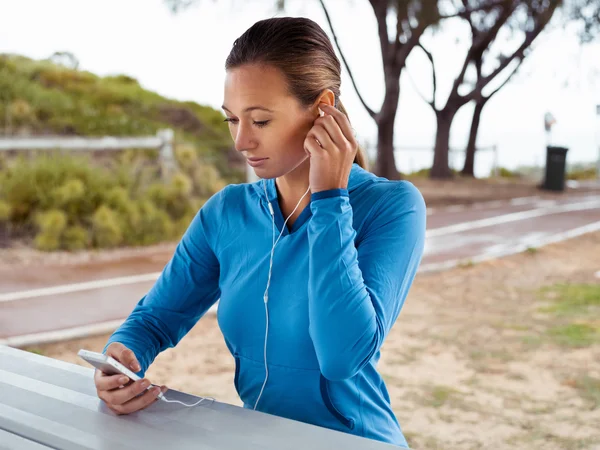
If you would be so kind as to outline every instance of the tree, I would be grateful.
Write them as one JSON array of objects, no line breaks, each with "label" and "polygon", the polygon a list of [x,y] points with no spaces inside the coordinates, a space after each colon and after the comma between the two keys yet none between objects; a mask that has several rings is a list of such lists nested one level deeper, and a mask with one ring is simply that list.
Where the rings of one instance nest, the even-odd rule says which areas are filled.
[{"label": "tree", "polygon": [[[323,0],[319,0],[335,43],[344,65],[347,70],[360,101],[377,125],[377,161],[374,173],[389,179],[397,179],[401,176],[396,169],[394,154],[394,128],[400,97],[400,78],[410,52],[418,45],[421,37],[427,28],[434,26],[444,19],[467,15],[471,13],[468,6],[458,6],[449,14],[441,14],[440,7],[448,1],[440,0],[369,0],[377,22],[384,77],[385,92],[383,101],[378,112],[368,105],[360,93],[346,59],[337,38],[329,11]],[[200,0],[164,0],[175,13],[195,3]],[[285,8],[285,0],[274,0],[277,7],[281,9]]]},{"label": "tree", "polygon": [[[431,63],[433,75],[433,92],[431,101],[425,100],[434,111],[437,123],[433,165],[429,175],[433,178],[450,178],[452,174],[449,167],[448,158],[451,125],[459,109],[471,101],[476,101],[470,139],[473,153],[470,157],[474,158],[474,147],[481,114],[484,106],[495,93],[513,76],[535,40],[547,25],[559,5],[560,0],[461,0],[466,12],[460,17],[469,22],[471,33],[471,45],[463,61],[462,68],[456,77],[443,107],[436,107],[437,82],[433,55],[419,42],[419,46],[426,54]],[[502,53],[492,54],[491,47],[503,28],[522,33],[522,38],[517,48],[507,54]],[[512,72],[501,85],[488,96],[484,96],[483,91],[492,81],[509,67],[512,63],[514,67]],[[467,75],[469,68],[475,68],[476,80],[469,80]],[[483,66],[489,67],[491,62],[495,62],[495,67],[484,75]]]},{"label": "tree", "polygon": [[589,43],[597,39],[600,34],[600,2],[597,0],[566,0],[564,8],[567,21],[573,21],[579,24],[579,37],[581,44]]},{"label": "tree", "polygon": [[[560,25],[574,22],[579,25],[578,36],[581,44],[587,44],[597,39],[600,34],[600,3],[593,0],[567,0],[561,7],[563,15]],[[524,58],[520,58],[515,65],[514,69],[506,79],[493,91],[485,97],[482,93],[474,98],[475,104],[467,146],[464,166],[460,174],[464,176],[474,177],[474,167],[477,137],[481,116],[483,109],[490,99],[494,95],[503,87],[508,83],[518,70]],[[480,58],[474,60],[476,68],[478,82],[482,76],[481,65],[482,60]]]},{"label": "tree", "polygon": [[[600,4],[589,0],[567,0],[561,7],[563,15],[560,21],[560,25],[575,22],[579,24],[579,39],[581,44],[589,43],[595,40],[599,36],[600,28]],[[478,95],[474,100],[475,104],[467,146],[465,160],[461,175],[465,176],[474,177],[474,167],[477,137],[481,115],[484,107],[495,93],[507,84],[520,67],[523,60],[521,57],[518,61],[510,75],[496,89],[486,96],[482,94]],[[481,77],[481,58],[475,61],[478,82]]]},{"label": "tree", "polygon": [[47,59],[58,65],[61,65],[70,69],[74,70],[78,70],[79,66],[79,61],[72,52],[68,52],[56,51]]},{"label": "tree", "polygon": [[[517,61],[516,66],[511,73],[496,89],[486,96],[479,92],[474,99],[475,105],[469,133],[469,137],[465,153],[465,161],[460,175],[470,177],[474,177],[474,169],[477,137],[481,120],[481,116],[484,108],[488,102],[517,72],[523,60],[522,58]],[[477,81],[479,82],[483,75],[481,70],[482,62],[481,58],[476,62],[477,76]]]}]

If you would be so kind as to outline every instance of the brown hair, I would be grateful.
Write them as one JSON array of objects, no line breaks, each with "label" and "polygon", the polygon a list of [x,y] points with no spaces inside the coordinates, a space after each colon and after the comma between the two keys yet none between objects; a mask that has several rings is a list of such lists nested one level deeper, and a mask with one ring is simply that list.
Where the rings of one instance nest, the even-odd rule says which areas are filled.
[{"label": "brown hair", "polygon": [[[330,40],[322,28],[315,22],[307,18],[281,17],[258,21],[234,41],[232,49],[226,60],[225,69],[227,70],[249,64],[265,64],[279,69],[286,78],[289,90],[305,107],[311,106],[325,89],[330,89],[335,95],[335,107],[348,117],[347,112],[340,101],[341,67]],[[354,162],[368,171],[368,160],[363,149],[359,146]]]}]

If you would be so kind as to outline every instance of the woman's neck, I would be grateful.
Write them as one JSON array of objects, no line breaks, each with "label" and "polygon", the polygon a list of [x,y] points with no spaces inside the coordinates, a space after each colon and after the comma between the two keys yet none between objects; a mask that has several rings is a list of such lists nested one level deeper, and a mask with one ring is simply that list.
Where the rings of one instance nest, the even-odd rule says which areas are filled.
[{"label": "woman's neck", "polygon": [[[295,220],[310,202],[310,192],[306,193],[309,187],[309,179],[310,161],[308,159],[292,171],[285,175],[276,179],[276,187],[278,191],[278,195],[280,208],[286,219],[298,205],[297,209],[287,222],[291,226]],[[303,195],[304,197],[299,205],[298,204]]]}]

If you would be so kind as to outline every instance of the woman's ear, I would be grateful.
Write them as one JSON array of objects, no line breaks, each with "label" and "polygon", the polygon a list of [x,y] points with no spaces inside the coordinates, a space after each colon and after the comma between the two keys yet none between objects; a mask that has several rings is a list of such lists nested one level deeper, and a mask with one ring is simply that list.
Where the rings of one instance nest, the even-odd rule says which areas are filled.
[{"label": "woman's ear", "polygon": [[320,103],[325,103],[333,107],[335,107],[336,102],[335,99],[335,95],[332,90],[328,89],[325,89],[320,96],[319,96],[314,105],[314,110],[316,115],[320,115],[318,107]]}]

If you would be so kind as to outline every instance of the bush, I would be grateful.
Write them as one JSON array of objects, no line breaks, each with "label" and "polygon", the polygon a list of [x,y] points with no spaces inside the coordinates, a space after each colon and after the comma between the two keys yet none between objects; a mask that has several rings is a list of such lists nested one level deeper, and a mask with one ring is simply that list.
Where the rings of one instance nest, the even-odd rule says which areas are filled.
[{"label": "bush", "polygon": [[20,157],[7,162],[6,169],[0,172],[0,220],[16,226],[23,237],[32,236],[36,247],[47,251],[59,249],[77,250],[91,246],[99,248],[123,245],[147,245],[180,237],[206,199],[225,186],[225,182],[213,167],[201,164],[197,159],[189,160],[199,176],[195,178],[183,171],[175,173],[166,184],[158,178],[158,172],[139,156],[124,155],[120,158],[97,158],[93,163],[90,158],[57,154],[51,152],[30,158]]},{"label": "bush", "polygon": [[137,244],[145,245],[170,239],[174,236],[174,226],[169,216],[165,211],[158,209],[155,205],[148,201],[142,201],[139,206],[140,215],[137,239]]},{"label": "bush", "polygon": [[582,167],[574,168],[568,171],[565,177],[570,180],[588,180],[596,178],[596,167],[588,167],[586,168]]},{"label": "bush", "polygon": [[46,251],[56,250],[60,248],[60,242],[62,234],[65,229],[67,222],[66,214],[62,211],[58,210],[52,210],[37,214],[35,221],[40,231],[36,236],[34,242],[36,248]]},{"label": "bush", "polygon": [[96,209],[101,200],[103,194],[112,183],[111,176],[107,170],[100,167],[94,167],[84,158],[50,155],[45,154],[37,157],[30,161],[20,158],[5,171],[1,195],[13,208],[12,215],[13,222],[20,224],[31,223],[34,213],[56,208],[62,208],[69,204],[68,211],[73,214],[90,214]]},{"label": "bush", "polygon": [[92,218],[92,235],[94,245],[98,247],[114,247],[120,244],[123,238],[118,216],[115,212],[105,205],[102,205],[97,209]]},{"label": "bush", "polygon": [[67,216],[63,211],[59,210],[51,210],[46,212],[40,213],[36,216],[36,222],[39,228],[42,232],[51,234],[56,235],[58,238],[64,230],[66,226],[67,222]]},{"label": "bush", "polygon": [[498,177],[503,178],[519,178],[520,176],[518,172],[509,170],[509,169],[503,167],[499,167],[498,170]]},{"label": "bush", "polygon": [[11,214],[11,205],[9,204],[5,201],[0,200],[0,223],[3,222],[7,222],[10,220]]},{"label": "bush", "polygon": [[20,152],[17,157],[7,153],[0,156],[0,223],[16,238],[23,238],[43,250],[76,250],[87,247],[113,247],[119,245],[144,245],[178,238],[207,198],[221,189],[229,182],[242,182],[245,176],[231,159],[233,151],[228,128],[220,111],[191,102],[178,102],[143,89],[136,80],[126,75],[99,77],[88,72],[73,70],[48,60],[36,61],[21,56],[0,55],[0,118],[10,114],[13,131],[19,133],[92,136],[120,136],[153,135],[160,129],[171,126],[175,131],[175,157],[181,170],[167,182],[160,178],[160,170],[157,163],[158,151],[134,149],[116,152],[94,152],[82,157],[80,152],[34,151]]},{"label": "bush", "polygon": [[197,193],[200,197],[207,198],[213,195],[225,187],[226,183],[220,176],[215,167],[207,165],[199,165],[194,172],[194,178],[193,178]]},{"label": "bush", "polygon": [[84,228],[80,226],[77,225],[66,228],[63,234],[62,244],[61,246],[66,249],[72,251],[77,250],[81,250],[87,248],[90,244],[90,237],[88,231]]},{"label": "bush", "polygon": [[42,232],[35,237],[34,244],[37,249],[44,251],[51,251],[56,250],[60,248],[60,241],[58,237],[50,233],[46,233]]}]

